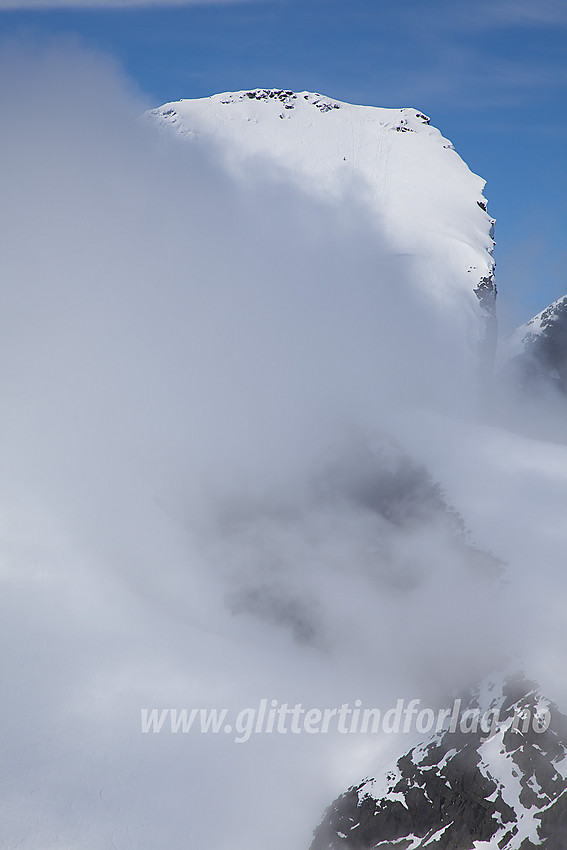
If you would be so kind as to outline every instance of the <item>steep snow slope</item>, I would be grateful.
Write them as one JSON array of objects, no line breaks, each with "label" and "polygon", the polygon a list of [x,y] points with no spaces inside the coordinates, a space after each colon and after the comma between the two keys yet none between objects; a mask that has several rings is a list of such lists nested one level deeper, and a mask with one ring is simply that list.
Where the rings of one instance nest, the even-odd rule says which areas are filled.
[{"label": "steep snow slope", "polygon": [[483,192],[484,180],[473,174],[440,132],[429,124],[429,118],[412,108],[390,109],[351,105],[314,93],[258,89],[252,91],[220,94],[213,97],[169,103],[152,111],[149,115],[188,138],[202,137],[221,143],[229,163],[237,170],[244,162],[258,169],[276,165],[289,180],[318,195],[339,199],[343,193],[355,193],[367,206],[367,210],[396,252],[413,257],[419,264],[420,278],[430,297],[450,299],[478,288],[486,306],[493,296],[492,221],[488,216]]}]

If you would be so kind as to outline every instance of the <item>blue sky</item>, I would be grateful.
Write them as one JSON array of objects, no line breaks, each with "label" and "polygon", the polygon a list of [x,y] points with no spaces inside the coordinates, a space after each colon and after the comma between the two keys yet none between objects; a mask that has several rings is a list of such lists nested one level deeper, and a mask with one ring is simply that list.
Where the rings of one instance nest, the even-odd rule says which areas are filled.
[{"label": "blue sky", "polygon": [[4,38],[44,43],[69,36],[116,58],[152,106],[184,97],[203,97],[222,91],[258,87],[275,87],[318,91],[346,101],[382,106],[414,106],[430,115],[433,123],[451,140],[472,170],[486,178],[490,212],[497,220],[497,261],[503,326],[525,319],[567,292],[567,180],[565,162],[567,147],[567,0],[428,0],[400,0],[395,4],[378,0],[267,0],[164,3],[154,0],[139,5],[129,0],[93,0],[89,6],[78,0],[0,0],[0,28]]}]

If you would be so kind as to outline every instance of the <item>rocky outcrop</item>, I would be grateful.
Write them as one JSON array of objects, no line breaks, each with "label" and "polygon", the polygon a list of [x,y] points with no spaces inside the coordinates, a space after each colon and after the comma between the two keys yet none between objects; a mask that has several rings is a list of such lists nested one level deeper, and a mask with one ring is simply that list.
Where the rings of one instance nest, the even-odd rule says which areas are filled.
[{"label": "rocky outcrop", "polygon": [[[497,290],[493,271],[480,279],[479,283],[474,290],[483,311],[484,325],[484,334],[481,338],[479,349],[479,363],[481,390],[485,392],[492,382],[497,349],[498,325],[496,308]],[[493,236],[494,222],[490,232]],[[482,204],[483,209],[487,208]]]},{"label": "rocky outcrop", "polygon": [[[550,702],[543,699],[534,685],[522,679],[507,680],[501,689],[491,685],[472,697],[455,730],[449,728],[402,756],[382,780],[368,779],[349,789],[332,803],[315,832],[311,850],[368,850],[372,848],[414,850],[427,847],[442,850],[475,850],[477,842],[489,842],[478,846],[511,850],[527,850],[542,846],[549,850],[564,850],[567,825],[567,721]],[[480,720],[475,729],[474,713]]]}]

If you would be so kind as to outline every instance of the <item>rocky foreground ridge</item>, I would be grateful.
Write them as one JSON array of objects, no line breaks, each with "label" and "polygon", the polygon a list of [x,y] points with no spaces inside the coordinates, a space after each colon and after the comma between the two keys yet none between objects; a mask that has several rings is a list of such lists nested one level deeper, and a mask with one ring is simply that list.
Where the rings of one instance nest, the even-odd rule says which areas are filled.
[{"label": "rocky foreground ridge", "polygon": [[[565,850],[567,830],[567,720],[553,704],[543,698],[534,684],[522,679],[508,679],[501,688],[494,684],[472,698],[455,731],[448,729],[406,753],[384,777],[366,779],[339,796],[328,808],[319,827],[315,831],[311,850],[369,850],[373,848],[404,850],[431,848],[446,850],[530,850],[541,847],[551,850]],[[475,729],[473,717],[477,709],[482,719]]]}]

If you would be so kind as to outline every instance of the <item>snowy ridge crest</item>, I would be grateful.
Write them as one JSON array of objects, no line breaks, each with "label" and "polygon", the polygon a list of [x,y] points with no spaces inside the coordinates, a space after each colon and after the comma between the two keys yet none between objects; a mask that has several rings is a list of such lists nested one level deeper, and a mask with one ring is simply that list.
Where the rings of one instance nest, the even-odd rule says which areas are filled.
[{"label": "snowy ridge crest", "polygon": [[[282,107],[289,111],[307,104],[314,107],[323,114],[346,107],[350,108],[371,109],[384,113],[381,123],[387,128],[400,132],[418,132],[423,125],[430,126],[430,118],[417,110],[409,108],[391,109],[380,109],[376,107],[356,107],[328,97],[319,93],[304,91],[297,93],[290,90],[270,89],[254,89],[249,91],[228,92],[204,99],[200,102],[217,102],[224,106],[249,102],[261,102],[272,109]],[[183,99],[176,103],[182,107],[177,111],[174,103],[167,104],[151,111],[150,114],[161,120],[174,124],[179,121],[183,111],[183,106],[196,102],[191,100]],[[455,150],[450,142],[446,142],[444,147]],[[280,112],[278,117],[285,118],[285,114]]]}]

